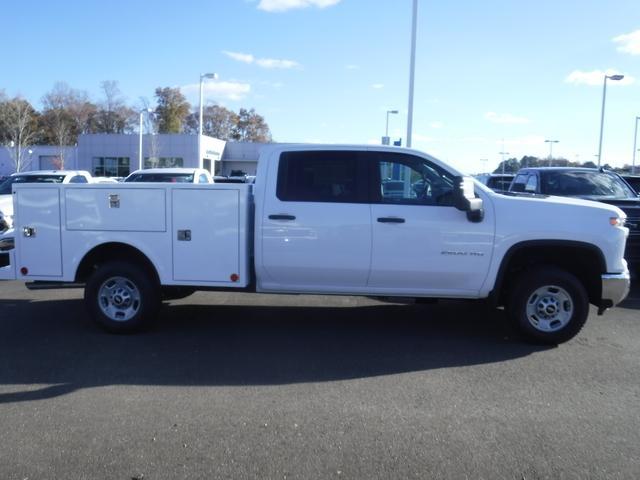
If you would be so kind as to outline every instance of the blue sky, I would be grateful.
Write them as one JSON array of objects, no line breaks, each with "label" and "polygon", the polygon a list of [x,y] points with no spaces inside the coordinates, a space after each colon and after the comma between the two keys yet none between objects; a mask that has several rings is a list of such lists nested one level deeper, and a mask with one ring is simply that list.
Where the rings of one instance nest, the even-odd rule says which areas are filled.
[{"label": "blue sky", "polygon": [[[199,73],[216,71],[220,79],[207,83],[206,99],[236,110],[241,107],[253,108],[265,117],[277,142],[376,143],[384,133],[386,110],[399,109],[401,114],[390,116],[390,136],[406,138],[410,28],[412,0],[197,0],[141,2],[136,0],[35,2],[7,2],[2,8],[6,20],[0,33],[3,55],[0,88],[10,95],[22,94],[39,108],[41,96],[58,80],[88,92],[98,101],[100,81],[117,80],[128,102],[138,106],[140,97],[151,99],[157,86],[179,86],[196,107]],[[581,162],[597,158],[603,71],[626,74],[624,82],[608,82],[603,161],[615,165],[631,162],[635,117],[640,115],[640,2],[636,0],[541,0],[419,1],[413,147],[429,152],[469,172],[496,168],[503,148],[517,158],[525,154],[545,156],[550,152],[544,139],[557,139],[553,154]]]}]

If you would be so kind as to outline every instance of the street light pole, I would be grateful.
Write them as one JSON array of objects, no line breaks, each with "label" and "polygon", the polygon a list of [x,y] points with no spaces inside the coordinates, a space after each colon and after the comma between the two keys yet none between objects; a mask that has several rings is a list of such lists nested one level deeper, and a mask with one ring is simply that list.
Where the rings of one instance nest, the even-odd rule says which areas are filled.
[{"label": "street light pole", "polygon": [[[199,96],[199,119],[198,142],[198,168],[202,168],[202,152],[201,147],[203,124],[203,82],[205,78],[214,79],[218,78],[217,73],[206,73],[200,75]],[[212,165],[213,172],[211,173],[215,174],[215,165]]]},{"label": "street light pole", "polygon": [[386,123],[385,134],[385,138],[389,138],[388,132],[389,120],[389,114],[397,114],[400,112],[397,110],[387,110],[386,113]]},{"label": "street light pole", "polygon": [[143,115],[146,113],[151,113],[152,110],[149,108],[145,108],[139,111],[139,151],[138,166],[138,170],[143,169],[143,131]]},{"label": "street light pole", "polygon": [[412,29],[410,63],[409,97],[408,104],[407,131],[407,148],[412,148],[412,132],[413,110],[414,85],[415,69],[416,39],[418,4],[418,0],[413,0]]},{"label": "street light pole", "polygon": [[624,75],[619,74],[613,75],[606,75],[606,73],[604,77],[603,88],[602,105],[601,112],[601,116],[600,135],[599,139],[598,160],[598,167],[600,167],[601,163],[602,148],[605,111],[606,93],[607,79],[610,79],[614,81],[618,81],[623,79]]},{"label": "street light pole", "polygon": [[502,151],[498,153],[502,156],[502,175],[505,175],[505,155],[509,155],[509,152]]},{"label": "street light pole", "polygon": [[635,120],[634,139],[633,153],[632,168],[631,173],[635,175],[636,152],[637,154],[637,143],[638,123],[639,119],[640,121],[640,116],[636,116]]},{"label": "street light pole", "polygon": [[552,154],[553,144],[555,143],[559,143],[559,140],[545,140],[545,143],[549,143],[550,150],[549,159],[549,166],[552,166],[552,158],[553,158]]}]

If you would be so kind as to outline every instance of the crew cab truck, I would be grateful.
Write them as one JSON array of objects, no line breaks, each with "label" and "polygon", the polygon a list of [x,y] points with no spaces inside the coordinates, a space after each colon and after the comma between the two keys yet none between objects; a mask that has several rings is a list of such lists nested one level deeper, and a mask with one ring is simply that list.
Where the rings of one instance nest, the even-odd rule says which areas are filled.
[{"label": "crew cab truck", "polygon": [[[387,147],[358,146],[289,145],[266,147],[259,157],[256,184],[211,184],[15,185],[15,230],[2,240],[0,279],[20,279],[32,287],[84,285],[86,307],[93,318],[110,332],[128,332],[139,329],[153,320],[163,299],[182,297],[198,289],[282,293],[476,299],[487,299],[494,306],[505,306],[509,316],[526,338],[539,342],[558,343],[574,337],[586,322],[590,302],[601,312],[623,300],[628,292],[630,279],[623,253],[628,232],[623,211],[612,205],[573,199],[508,197],[494,192],[433,157],[418,151]],[[389,182],[401,182],[402,188],[390,192],[383,186]]]}]

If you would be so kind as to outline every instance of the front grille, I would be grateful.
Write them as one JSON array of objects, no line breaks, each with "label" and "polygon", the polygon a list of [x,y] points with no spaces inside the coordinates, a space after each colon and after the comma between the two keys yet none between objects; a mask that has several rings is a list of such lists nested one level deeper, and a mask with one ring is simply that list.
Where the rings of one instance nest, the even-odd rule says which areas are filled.
[{"label": "front grille", "polygon": [[636,216],[632,217],[627,217],[626,224],[626,225],[629,229],[630,233],[630,235],[636,236],[640,236],[640,217],[634,217]]}]

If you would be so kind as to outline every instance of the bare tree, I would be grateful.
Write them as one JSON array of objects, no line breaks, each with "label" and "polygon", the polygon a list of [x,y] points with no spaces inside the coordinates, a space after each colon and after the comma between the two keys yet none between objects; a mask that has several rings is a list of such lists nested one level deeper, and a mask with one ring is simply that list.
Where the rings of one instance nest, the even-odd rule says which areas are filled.
[{"label": "bare tree", "polygon": [[71,112],[73,106],[79,102],[77,99],[78,94],[64,82],[59,82],[54,85],[52,90],[43,96],[42,101],[44,107],[40,122],[44,131],[47,143],[55,144],[58,148],[57,163],[59,169],[64,169],[65,163],[65,147],[76,142],[79,128],[74,117]]},{"label": "bare tree", "polygon": [[8,151],[14,165],[15,171],[19,172],[24,170],[30,165],[31,161],[29,146],[34,144],[38,134],[38,115],[29,102],[20,97],[16,97],[8,100],[4,96],[4,100],[0,98],[0,142]]},{"label": "bare tree", "polygon": [[96,133],[124,133],[132,130],[132,126],[135,122],[135,112],[131,108],[127,106],[116,81],[102,81],[101,86],[104,96],[104,101],[100,103],[99,107],[94,117],[93,130]]}]

